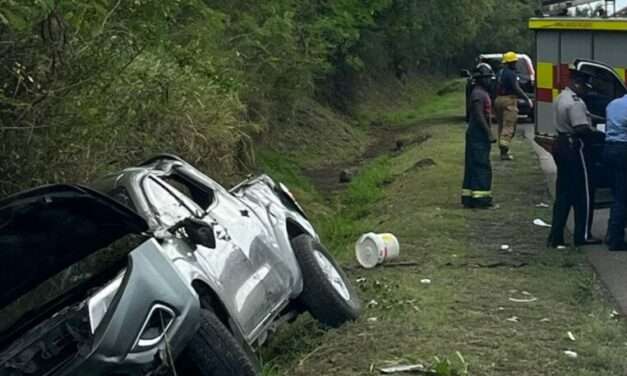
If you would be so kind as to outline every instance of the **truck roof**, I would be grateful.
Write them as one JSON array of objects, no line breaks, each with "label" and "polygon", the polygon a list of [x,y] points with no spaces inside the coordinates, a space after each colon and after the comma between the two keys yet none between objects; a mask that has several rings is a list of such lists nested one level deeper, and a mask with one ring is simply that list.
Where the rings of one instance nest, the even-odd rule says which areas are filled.
[{"label": "truck roof", "polygon": [[627,18],[606,18],[572,17],[546,17],[544,18],[531,18],[529,21],[529,28],[535,30],[585,30],[608,31],[627,31]]}]

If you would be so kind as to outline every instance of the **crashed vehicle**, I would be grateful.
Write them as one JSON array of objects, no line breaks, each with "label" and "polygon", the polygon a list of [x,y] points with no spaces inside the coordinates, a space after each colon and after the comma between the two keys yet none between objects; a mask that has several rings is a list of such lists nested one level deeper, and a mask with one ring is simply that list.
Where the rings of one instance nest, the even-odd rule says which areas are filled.
[{"label": "crashed vehicle", "polygon": [[42,187],[10,197],[0,202],[0,245],[4,258],[0,280],[5,288],[0,296],[0,376],[51,375],[154,375],[165,374],[239,376],[258,375],[260,371],[254,352],[279,326],[306,311],[327,326],[336,327],[359,316],[361,303],[346,275],[325,248],[299,205],[285,186],[264,175],[249,179],[228,191],[189,164],[175,156],[159,156],[141,165],[109,176],[93,184],[93,189],[74,185],[57,185]]}]

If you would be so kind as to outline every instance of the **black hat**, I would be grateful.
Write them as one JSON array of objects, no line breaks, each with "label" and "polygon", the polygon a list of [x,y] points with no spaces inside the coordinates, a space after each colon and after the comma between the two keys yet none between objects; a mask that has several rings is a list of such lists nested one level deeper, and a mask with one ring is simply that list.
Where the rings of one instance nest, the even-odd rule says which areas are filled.
[{"label": "black hat", "polygon": [[485,63],[479,63],[475,68],[472,73],[472,77],[476,79],[477,78],[482,78],[486,77],[491,78],[495,76],[495,75],[492,69],[489,64]]}]

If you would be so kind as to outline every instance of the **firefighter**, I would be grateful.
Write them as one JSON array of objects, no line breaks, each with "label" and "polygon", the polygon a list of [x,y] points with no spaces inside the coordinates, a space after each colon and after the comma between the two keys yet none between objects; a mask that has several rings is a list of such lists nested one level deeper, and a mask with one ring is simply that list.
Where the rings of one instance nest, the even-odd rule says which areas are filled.
[{"label": "firefighter", "polygon": [[496,140],[491,128],[490,118],[492,102],[488,91],[495,74],[488,65],[479,65],[473,72],[473,79],[475,84],[470,96],[470,112],[468,126],[466,134],[465,155],[465,167],[462,191],[462,203],[465,208],[488,208],[492,206],[492,195],[491,191],[492,175],[490,160],[490,152],[491,146]]},{"label": "firefighter", "polygon": [[504,54],[502,59],[503,67],[497,78],[497,83],[495,105],[496,118],[498,125],[498,131],[499,145],[501,160],[512,160],[513,156],[510,152],[510,147],[512,139],[515,133],[518,114],[518,97],[522,98],[529,103],[530,108],[533,108],[533,103],[525,93],[519,86],[519,79],[516,73],[516,64],[518,60],[518,55],[511,51]]},{"label": "firefighter", "polygon": [[576,70],[574,66],[570,66],[570,83],[557,98],[554,107],[555,122],[558,135],[553,146],[552,152],[557,168],[557,176],[552,228],[546,245],[555,248],[563,248],[567,245],[564,240],[564,230],[571,207],[574,207],[574,219],[575,225],[573,237],[575,245],[601,244],[601,240],[593,238],[590,232],[593,218],[593,194],[587,155],[590,153],[586,149],[584,140],[595,132],[591,124],[590,115],[582,98],[590,88],[590,77],[587,73]]}]

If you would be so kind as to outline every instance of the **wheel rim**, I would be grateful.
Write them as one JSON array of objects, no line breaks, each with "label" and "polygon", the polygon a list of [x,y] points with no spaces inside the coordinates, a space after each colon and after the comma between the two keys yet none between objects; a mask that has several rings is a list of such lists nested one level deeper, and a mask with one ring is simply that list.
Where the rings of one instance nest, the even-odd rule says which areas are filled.
[{"label": "wheel rim", "polygon": [[329,260],[324,254],[318,251],[314,251],[315,258],[318,264],[329,281],[335,290],[342,298],[346,300],[350,300],[350,293],[347,286],[342,277],[336,268]]}]

